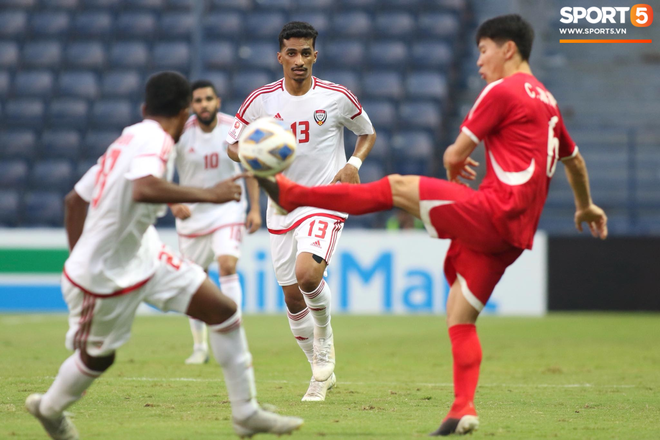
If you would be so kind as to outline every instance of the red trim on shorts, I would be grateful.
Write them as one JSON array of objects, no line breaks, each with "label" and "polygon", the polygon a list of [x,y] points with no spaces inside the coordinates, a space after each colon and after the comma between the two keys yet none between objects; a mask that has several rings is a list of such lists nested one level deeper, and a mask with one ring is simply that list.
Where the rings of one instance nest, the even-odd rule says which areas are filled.
[{"label": "red trim on shorts", "polygon": [[226,227],[239,226],[243,226],[246,224],[244,223],[229,223],[231,224],[227,224],[219,226],[207,232],[201,233],[191,234],[187,234],[189,235],[179,233],[177,234],[181,237],[188,238],[196,238],[204,236],[209,235],[221,229]]},{"label": "red trim on shorts", "polygon": [[338,221],[342,223],[345,222],[345,218],[340,217],[335,215],[323,213],[314,213],[316,214],[311,214],[304,217],[295,222],[293,225],[285,229],[272,229],[268,228],[269,233],[276,235],[282,235],[296,228],[305,221],[310,218],[315,217],[324,217],[333,219]]},{"label": "red trim on shorts", "polygon": [[123,295],[131,292],[142,287],[151,279],[153,275],[142,281],[134,285],[114,292],[109,294],[103,294],[92,292],[86,289],[75,282],[71,278],[64,268],[63,273],[64,275],[70,283],[84,292],[84,293],[93,297],[100,298],[108,298]]},{"label": "red trim on shorts", "polygon": [[338,233],[342,226],[342,222],[335,222],[335,225],[332,232],[331,237],[330,245],[327,252],[325,257],[324,260],[328,263],[334,251],[338,238]]}]

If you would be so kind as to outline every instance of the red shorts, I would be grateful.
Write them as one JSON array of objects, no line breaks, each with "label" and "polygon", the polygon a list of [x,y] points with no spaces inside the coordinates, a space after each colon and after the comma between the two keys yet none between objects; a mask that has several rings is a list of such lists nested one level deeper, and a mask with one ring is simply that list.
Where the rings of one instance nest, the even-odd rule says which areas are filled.
[{"label": "red shorts", "polygon": [[524,249],[515,247],[501,237],[492,222],[488,205],[484,194],[462,185],[438,179],[421,177],[419,185],[420,197],[420,214],[427,230],[433,238],[451,239],[452,243],[446,256],[444,269],[447,280],[451,286],[458,279],[465,297],[477,310],[481,311],[507,268],[521,255]]}]

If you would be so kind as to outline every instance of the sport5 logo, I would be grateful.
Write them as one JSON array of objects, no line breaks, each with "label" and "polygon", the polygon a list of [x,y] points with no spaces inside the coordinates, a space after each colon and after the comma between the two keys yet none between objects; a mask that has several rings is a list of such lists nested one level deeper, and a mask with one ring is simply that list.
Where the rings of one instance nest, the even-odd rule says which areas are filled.
[{"label": "sport5 logo", "polygon": [[575,24],[584,19],[591,24],[603,23],[620,24],[625,24],[627,15],[629,10],[630,20],[635,27],[646,27],[652,24],[653,20],[653,8],[647,4],[637,4],[631,7],[591,7],[587,8],[581,7],[563,7],[560,11],[561,16],[560,23]]}]

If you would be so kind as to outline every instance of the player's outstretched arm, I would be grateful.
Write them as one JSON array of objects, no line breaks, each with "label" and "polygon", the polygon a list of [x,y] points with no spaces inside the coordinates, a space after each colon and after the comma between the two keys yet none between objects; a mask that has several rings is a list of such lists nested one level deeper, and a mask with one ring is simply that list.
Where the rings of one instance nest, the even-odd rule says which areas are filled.
[{"label": "player's outstretched arm", "polygon": [[87,214],[87,211],[89,203],[80,196],[75,189],[69,192],[65,197],[64,202],[65,207],[64,212],[64,222],[70,250],[74,250],[73,249],[82,234]]},{"label": "player's outstretched arm", "polygon": [[360,182],[358,170],[360,165],[367,157],[374,145],[377,137],[375,130],[374,133],[362,135],[358,136],[355,149],[353,154],[346,165],[336,174],[331,183],[332,184],[337,182],[353,184],[359,184]]},{"label": "player's outstretched arm", "polygon": [[460,184],[466,184],[458,179],[460,177],[469,180],[475,180],[476,176],[476,172],[470,167],[480,165],[469,156],[474,150],[478,144],[476,143],[468,136],[465,133],[461,132],[454,143],[447,148],[443,156],[443,163],[447,173],[447,180]]},{"label": "player's outstretched arm", "polygon": [[250,209],[246,218],[246,228],[248,233],[251,234],[257,231],[262,226],[262,219],[259,200],[260,196],[259,186],[257,180],[253,177],[246,177],[246,184],[250,205]]},{"label": "player's outstretched arm", "polygon": [[244,175],[238,175],[232,178],[225,180],[210,188],[200,188],[180,186],[162,179],[149,175],[133,181],[133,200],[142,203],[222,203],[240,200],[242,190],[241,186],[236,183],[237,179],[244,177]]},{"label": "player's outstretched arm", "polygon": [[593,236],[604,239],[608,236],[607,221],[607,217],[605,213],[601,208],[594,204],[591,198],[590,191],[587,168],[584,160],[579,152],[573,157],[563,161],[566,168],[567,179],[573,191],[576,205],[575,222],[578,231],[583,232],[582,223],[586,222]]}]

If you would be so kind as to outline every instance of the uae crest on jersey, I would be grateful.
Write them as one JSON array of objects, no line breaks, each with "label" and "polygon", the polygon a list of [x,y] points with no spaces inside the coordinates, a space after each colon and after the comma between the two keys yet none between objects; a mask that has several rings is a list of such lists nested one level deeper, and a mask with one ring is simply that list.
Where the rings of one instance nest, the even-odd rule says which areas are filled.
[{"label": "uae crest on jersey", "polygon": [[323,125],[327,119],[327,112],[324,110],[316,110],[314,114],[314,119],[319,126]]}]

